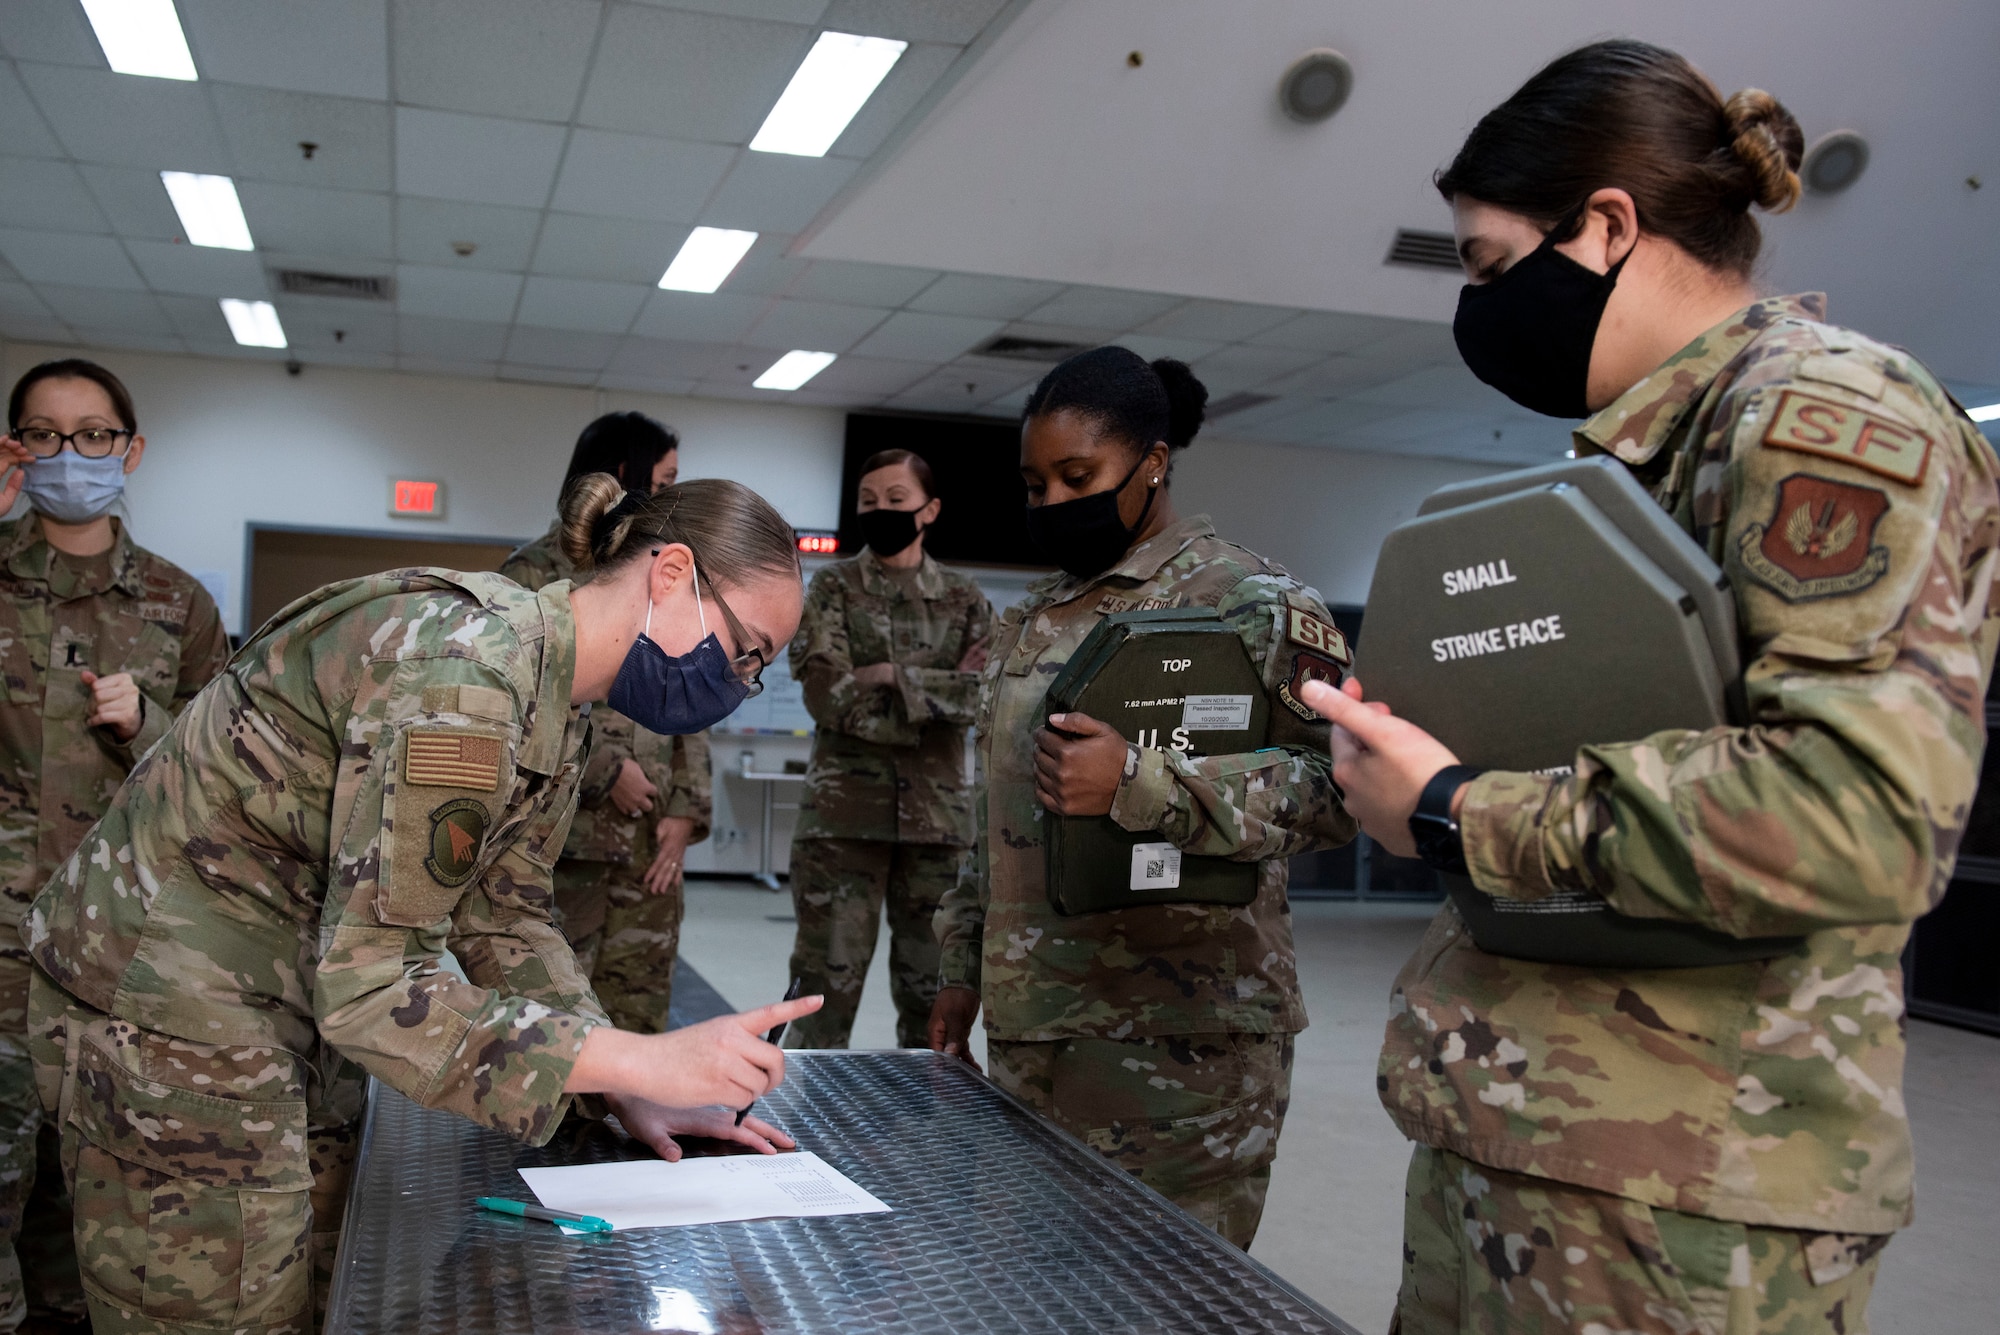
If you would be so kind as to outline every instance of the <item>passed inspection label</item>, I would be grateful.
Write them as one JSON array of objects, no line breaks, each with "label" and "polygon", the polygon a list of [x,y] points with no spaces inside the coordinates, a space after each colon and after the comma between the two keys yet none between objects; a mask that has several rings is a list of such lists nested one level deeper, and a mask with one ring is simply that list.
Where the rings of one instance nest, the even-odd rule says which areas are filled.
[{"label": "passed inspection label", "polygon": [[1184,697],[1182,727],[1190,731],[1240,731],[1249,729],[1252,710],[1252,696],[1245,694],[1191,695]]}]

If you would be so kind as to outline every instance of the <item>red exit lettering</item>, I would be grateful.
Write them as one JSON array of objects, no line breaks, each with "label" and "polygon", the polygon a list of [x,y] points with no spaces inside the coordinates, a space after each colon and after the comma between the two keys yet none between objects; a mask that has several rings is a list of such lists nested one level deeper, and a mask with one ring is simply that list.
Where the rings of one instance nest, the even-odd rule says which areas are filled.
[{"label": "red exit lettering", "polygon": [[427,517],[438,517],[441,513],[441,483],[433,481],[393,479],[391,495],[391,513],[397,515]]}]

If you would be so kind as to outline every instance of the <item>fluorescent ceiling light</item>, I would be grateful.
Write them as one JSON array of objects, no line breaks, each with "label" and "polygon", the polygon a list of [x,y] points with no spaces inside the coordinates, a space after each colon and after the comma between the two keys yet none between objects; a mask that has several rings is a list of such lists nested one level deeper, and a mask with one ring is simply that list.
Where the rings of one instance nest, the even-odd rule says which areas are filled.
[{"label": "fluorescent ceiling light", "polygon": [[2000,420],[2000,402],[1968,409],[1968,414],[1973,421],[1982,423],[1996,420]]},{"label": "fluorescent ceiling light", "polygon": [[748,148],[755,151],[823,157],[907,48],[907,42],[828,31],[822,34],[797,70]]},{"label": "fluorescent ceiling light", "polygon": [[774,363],[752,383],[754,387],[787,391],[797,390],[836,360],[836,354],[816,351],[794,350],[788,352]]},{"label": "fluorescent ceiling light", "polygon": [[247,251],[255,248],[232,178],[225,176],[162,171],[160,175],[189,241],[198,246]]},{"label": "fluorescent ceiling light", "polygon": [[196,80],[198,75],[172,0],[82,0],[82,5],[111,69],[117,73],[190,81]]},{"label": "fluorescent ceiling light", "polygon": [[720,287],[758,237],[758,232],[700,226],[694,229],[658,282],[659,288],[699,293],[713,293]]},{"label": "fluorescent ceiling light", "polygon": [[270,302],[222,298],[219,303],[235,340],[240,345],[253,347],[286,348],[288,344],[276,310]]}]

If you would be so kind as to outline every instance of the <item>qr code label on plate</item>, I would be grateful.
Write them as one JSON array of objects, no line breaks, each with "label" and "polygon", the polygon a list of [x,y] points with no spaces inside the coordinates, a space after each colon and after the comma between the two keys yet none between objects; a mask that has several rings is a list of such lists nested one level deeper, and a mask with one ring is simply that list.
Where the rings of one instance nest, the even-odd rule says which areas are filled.
[{"label": "qr code label on plate", "polygon": [[1129,886],[1130,890],[1149,890],[1178,889],[1180,882],[1182,853],[1180,849],[1168,843],[1143,843],[1133,845]]}]

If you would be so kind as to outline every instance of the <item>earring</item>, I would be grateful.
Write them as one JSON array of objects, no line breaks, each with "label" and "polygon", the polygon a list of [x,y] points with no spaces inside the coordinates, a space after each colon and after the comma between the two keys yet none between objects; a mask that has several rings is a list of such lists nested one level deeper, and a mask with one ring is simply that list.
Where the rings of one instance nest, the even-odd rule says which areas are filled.
[{"label": "earring", "polygon": [[1161,480],[1157,477],[1154,477],[1151,481],[1151,486],[1158,486]]}]

